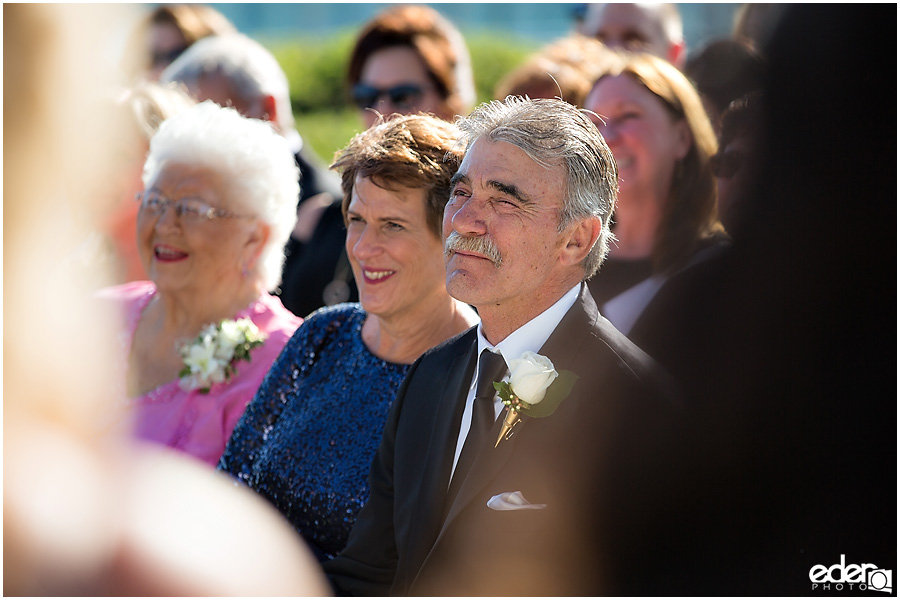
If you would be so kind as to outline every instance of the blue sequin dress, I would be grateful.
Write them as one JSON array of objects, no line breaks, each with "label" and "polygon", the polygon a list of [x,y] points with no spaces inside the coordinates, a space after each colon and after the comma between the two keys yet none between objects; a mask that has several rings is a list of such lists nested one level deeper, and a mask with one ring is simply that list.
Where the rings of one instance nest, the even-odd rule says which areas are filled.
[{"label": "blue sequin dress", "polygon": [[285,515],[321,560],[331,558],[344,548],[357,515],[369,496],[368,475],[372,460],[379,445],[389,408],[410,366],[390,363],[373,355],[363,343],[361,330],[366,314],[359,304],[348,303],[320,309],[308,317],[285,346],[234,431],[217,468],[235,476],[269,500]]}]

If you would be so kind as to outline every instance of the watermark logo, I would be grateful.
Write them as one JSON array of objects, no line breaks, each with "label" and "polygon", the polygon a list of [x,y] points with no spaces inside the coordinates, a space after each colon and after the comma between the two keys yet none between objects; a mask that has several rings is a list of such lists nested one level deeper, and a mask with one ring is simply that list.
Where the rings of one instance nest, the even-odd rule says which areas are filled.
[{"label": "watermark logo", "polygon": [[840,563],[827,567],[823,565],[815,565],[810,570],[809,575],[813,591],[836,590],[840,591],[846,589],[856,591],[873,590],[893,594],[893,570],[880,569],[875,565],[870,563],[858,564],[846,564],[845,555],[841,554]]}]

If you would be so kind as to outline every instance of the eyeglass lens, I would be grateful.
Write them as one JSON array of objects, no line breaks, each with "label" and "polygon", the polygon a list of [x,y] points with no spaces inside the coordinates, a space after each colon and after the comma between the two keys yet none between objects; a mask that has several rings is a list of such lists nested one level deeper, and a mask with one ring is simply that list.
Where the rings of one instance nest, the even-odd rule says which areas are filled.
[{"label": "eyeglass lens", "polygon": [[215,210],[196,198],[185,198],[175,201],[155,193],[139,193],[137,197],[141,204],[141,208],[154,215],[161,215],[171,206],[174,210],[176,216],[181,218],[186,216],[190,218],[200,217],[211,218],[214,216],[225,216],[216,214]]},{"label": "eyeglass lens", "polygon": [[362,109],[375,107],[382,97],[387,96],[392,105],[398,108],[405,109],[410,107],[423,93],[423,88],[415,84],[402,84],[386,89],[381,89],[365,84],[360,83],[354,86],[353,91],[353,99],[355,104]]}]

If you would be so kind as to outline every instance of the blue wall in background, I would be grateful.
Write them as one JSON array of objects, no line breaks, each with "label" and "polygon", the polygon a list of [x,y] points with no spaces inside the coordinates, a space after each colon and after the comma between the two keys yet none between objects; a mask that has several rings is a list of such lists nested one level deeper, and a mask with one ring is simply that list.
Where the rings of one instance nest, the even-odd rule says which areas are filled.
[{"label": "blue wall in background", "polygon": [[[390,3],[351,4],[347,3],[211,3],[235,24],[241,31],[259,39],[281,39],[293,36],[326,36],[342,31],[354,31]],[[431,5],[457,25],[464,34],[499,31],[534,40],[537,46],[567,34],[572,28],[574,9],[580,5],[573,3],[436,3]],[[741,4],[679,3],[684,25],[685,37],[689,50],[712,38],[730,35],[734,13]]]}]

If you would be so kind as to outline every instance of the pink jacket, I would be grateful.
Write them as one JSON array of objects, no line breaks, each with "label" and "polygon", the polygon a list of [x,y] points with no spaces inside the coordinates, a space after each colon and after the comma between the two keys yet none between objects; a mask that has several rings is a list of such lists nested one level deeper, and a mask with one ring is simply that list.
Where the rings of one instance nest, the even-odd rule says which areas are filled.
[{"label": "pink jacket", "polygon": [[[236,373],[226,382],[212,385],[209,393],[182,390],[177,379],[162,385],[142,396],[128,400],[132,405],[135,434],[138,439],[158,443],[184,452],[212,465],[216,465],[235,426],[276,358],[302,320],[285,309],[278,298],[265,294],[246,309],[235,315],[235,319],[249,317],[267,337],[262,346],[252,349],[250,362],[241,361],[236,364]],[[127,360],[142,311],[156,294],[155,284],[148,281],[139,281],[109,288],[101,292],[100,296],[120,303],[125,321],[125,330],[122,335],[123,357]]]}]

